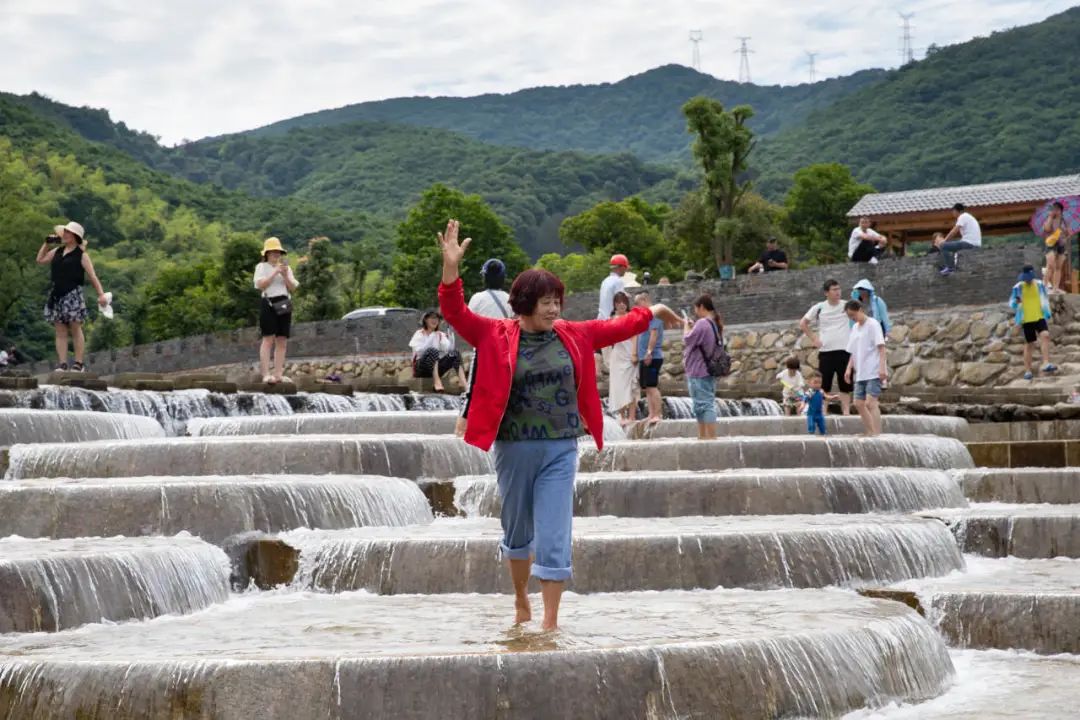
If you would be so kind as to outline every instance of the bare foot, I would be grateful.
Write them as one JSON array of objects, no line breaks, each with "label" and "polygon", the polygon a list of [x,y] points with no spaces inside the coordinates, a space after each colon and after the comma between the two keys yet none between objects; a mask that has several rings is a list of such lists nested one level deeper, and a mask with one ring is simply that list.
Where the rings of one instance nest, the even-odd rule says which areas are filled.
[{"label": "bare foot", "polygon": [[545,620],[542,624],[542,631],[548,632],[557,631],[558,629],[557,620]]},{"label": "bare foot", "polygon": [[663,418],[659,417],[653,417],[651,416],[646,419],[647,424],[653,425],[661,422]]},{"label": "bare foot", "polygon": [[531,605],[528,596],[522,597],[515,597],[515,624],[521,624],[529,622],[532,618],[531,609]]}]

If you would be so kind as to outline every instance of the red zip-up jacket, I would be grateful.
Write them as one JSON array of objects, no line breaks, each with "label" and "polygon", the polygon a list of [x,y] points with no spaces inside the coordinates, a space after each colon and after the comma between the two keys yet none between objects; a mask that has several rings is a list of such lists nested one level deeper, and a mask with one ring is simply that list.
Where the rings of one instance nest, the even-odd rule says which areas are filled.
[{"label": "red zip-up jacket", "polygon": [[[465,442],[487,451],[495,441],[508,401],[516,365],[521,329],[516,319],[492,319],[475,314],[466,306],[461,278],[452,284],[439,283],[439,298],[441,311],[446,320],[475,350],[480,360],[480,373],[474,377]],[[598,449],[603,447],[603,420],[593,355],[595,351],[647,331],[653,312],[644,308],[635,307],[625,316],[608,320],[592,320],[580,322],[557,320],[553,328],[569,353],[575,372],[578,410]]]}]

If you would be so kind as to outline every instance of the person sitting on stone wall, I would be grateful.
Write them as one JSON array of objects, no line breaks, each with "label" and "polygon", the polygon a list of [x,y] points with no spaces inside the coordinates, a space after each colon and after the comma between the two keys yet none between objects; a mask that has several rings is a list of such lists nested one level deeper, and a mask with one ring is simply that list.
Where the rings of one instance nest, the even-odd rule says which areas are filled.
[{"label": "person sitting on stone wall", "polygon": [[[951,275],[956,269],[956,255],[958,251],[977,248],[981,247],[981,228],[977,220],[966,209],[965,205],[961,203],[956,203],[952,210],[956,220],[954,225],[945,236],[939,238],[935,237],[934,244],[942,254],[944,258],[944,266],[939,274],[945,276]],[[961,239],[955,239],[958,234]]]},{"label": "person sitting on stone wall", "polygon": [[849,238],[848,257],[853,262],[867,262],[871,264],[876,264],[887,246],[888,242],[887,238],[879,233],[871,227],[871,218],[864,216],[859,219],[859,225],[853,229]]},{"label": "person sitting on stone wall", "polygon": [[748,274],[786,270],[790,267],[786,253],[779,246],[777,239],[771,236],[767,241],[765,250],[757,262],[752,265],[748,270]]},{"label": "person sitting on stone wall", "polygon": [[1058,369],[1050,361],[1050,336],[1047,322],[1052,316],[1047,292],[1043,283],[1036,278],[1034,266],[1024,265],[1010,296],[1010,308],[1014,310],[1016,324],[1022,328],[1025,340],[1023,355],[1025,367],[1024,379],[1029,380],[1033,379],[1033,344],[1039,342],[1044,366],[1041,371],[1049,375]]},{"label": "person sitting on stone wall", "polygon": [[467,387],[467,380],[462,365],[460,353],[454,349],[452,339],[449,334],[439,329],[443,319],[441,314],[433,310],[425,313],[421,320],[420,327],[414,334],[409,344],[413,352],[413,373],[416,378],[432,378],[434,391],[444,392],[442,376],[451,370],[456,370],[462,387]]}]

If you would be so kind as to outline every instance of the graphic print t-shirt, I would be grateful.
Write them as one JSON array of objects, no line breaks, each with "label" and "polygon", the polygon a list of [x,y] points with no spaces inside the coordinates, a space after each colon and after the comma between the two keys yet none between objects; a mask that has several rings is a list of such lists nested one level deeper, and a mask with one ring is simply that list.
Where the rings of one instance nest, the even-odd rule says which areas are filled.
[{"label": "graphic print t-shirt", "polygon": [[538,440],[576,438],[583,434],[583,426],[578,409],[574,368],[569,354],[562,342],[553,331],[538,333],[521,333],[516,366],[509,399],[497,436],[499,441]]}]

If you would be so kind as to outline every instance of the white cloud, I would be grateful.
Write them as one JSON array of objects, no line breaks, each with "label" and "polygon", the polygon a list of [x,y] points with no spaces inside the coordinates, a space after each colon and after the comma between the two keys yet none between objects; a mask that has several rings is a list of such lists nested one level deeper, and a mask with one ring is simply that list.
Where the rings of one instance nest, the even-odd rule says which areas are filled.
[{"label": "white cloud", "polygon": [[765,84],[795,84],[807,79],[806,50],[817,52],[818,78],[846,74],[863,68],[895,66],[899,55],[899,9],[913,14],[915,48],[953,43],[1038,20],[1069,7],[1069,2],[909,0],[903,4],[813,0],[737,4],[697,0],[598,0],[588,3],[566,0],[455,0],[398,0],[392,3],[353,3],[342,0],[267,0],[263,2],[196,0],[185,2],[106,0],[0,0],[0,45],[6,57],[0,67],[0,90],[22,93],[38,91],[63,102],[108,108],[115,119],[162,136],[166,142],[252,128],[291,116],[360,101],[419,94],[471,95],[486,92],[507,92],[529,86],[608,82],[666,63],[690,63],[689,29],[703,30],[702,70],[732,80],[738,72],[737,35],[751,36],[753,81]]}]

